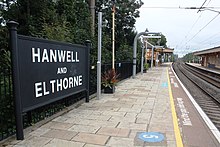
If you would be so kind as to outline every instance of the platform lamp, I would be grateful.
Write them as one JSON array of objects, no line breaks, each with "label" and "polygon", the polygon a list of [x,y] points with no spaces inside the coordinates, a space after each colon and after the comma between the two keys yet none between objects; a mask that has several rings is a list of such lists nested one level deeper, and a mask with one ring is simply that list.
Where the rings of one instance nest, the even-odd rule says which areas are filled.
[{"label": "platform lamp", "polygon": [[114,64],[115,60],[115,6],[116,0],[112,0],[112,67],[113,71],[115,68]]}]

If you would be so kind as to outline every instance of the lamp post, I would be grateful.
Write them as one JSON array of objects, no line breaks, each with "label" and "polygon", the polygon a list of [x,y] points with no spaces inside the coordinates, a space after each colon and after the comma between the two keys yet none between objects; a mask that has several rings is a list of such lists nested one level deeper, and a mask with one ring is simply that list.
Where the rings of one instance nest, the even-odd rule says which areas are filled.
[{"label": "lamp post", "polygon": [[115,0],[112,0],[112,67],[113,71],[115,68],[114,64],[115,60]]},{"label": "lamp post", "polygon": [[134,39],[133,48],[133,68],[132,77],[135,78],[136,72],[136,63],[137,49],[137,40],[141,35],[145,35],[146,36],[150,34],[160,35],[162,33],[158,32],[141,32],[137,34]]}]

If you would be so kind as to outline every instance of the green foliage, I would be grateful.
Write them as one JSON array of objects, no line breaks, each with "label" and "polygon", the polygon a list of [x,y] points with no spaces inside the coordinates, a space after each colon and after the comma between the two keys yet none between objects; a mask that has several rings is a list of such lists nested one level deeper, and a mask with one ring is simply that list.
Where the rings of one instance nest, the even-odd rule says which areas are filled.
[{"label": "green foliage", "polygon": [[[133,59],[132,58],[133,50],[132,52],[133,41],[136,34],[135,27],[136,18],[138,18],[140,13],[138,10],[143,4],[144,3],[140,0],[117,0],[115,4],[115,37],[116,61],[129,60]],[[108,50],[111,52],[112,48],[111,44],[112,34],[112,5],[111,1],[107,0],[97,0],[96,5],[97,10],[102,10],[103,16],[103,34],[108,34],[109,38],[106,42],[105,37],[103,37],[105,41],[103,41],[103,46],[104,50]],[[107,56],[105,60],[107,62],[111,62]]]},{"label": "green foliage", "polygon": [[28,0],[17,0],[17,2],[12,4],[7,11],[4,11],[3,16],[5,20],[14,20],[18,22],[19,26],[18,33],[24,35],[34,36],[42,38],[54,39],[60,41],[64,41],[83,44],[85,40],[90,39],[91,37],[90,28],[91,20],[90,15],[89,8],[88,4],[84,1],[68,0],[57,0],[59,1],[43,0],[34,1]]},{"label": "green foliage", "polygon": [[7,28],[4,26],[0,26],[0,70],[2,70],[6,68],[6,67],[10,67],[11,63],[10,65],[10,53],[8,49],[8,37]]},{"label": "green foliage", "polygon": [[91,41],[91,17],[88,3],[84,1],[74,0],[58,0],[56,6],[57,12],[59,17],[65,17],[67,22],[69,22],[68,27],[70,31],[71,42],[81,44],[83,44],[85,41],[86,40],[90,39]]},{"label": "green foliage", "polygon": [[199,60],[199,57],[198,56],[194,56],[193,53],[189,53],[185,55],[182,59],[184,62],[188,62],[192,63],[193,62],[197,62],[198,64]]},{"label": "green foliage", "polygon": [[[45,38],[48,38],[53,40],[57,40],[65,42],[71,42],[71,37],[70,30],[68,30],[68,23],[65,21],[64,20],[62,24],[61,24],[58,22],[57,22],[53,24],[47,24],[45,23],[43,27],[43,33],[42,33]],[[57,35],[58,34],[60,35]]]},{"label": "green foliage", "polygon": [[[151,38],[148,39],[149,42],[154,45],[163,46],[166,48],[167,47],[166,43],[167,43],[166,37],[162,34],[161,35],[161,39]],[[155,36],[159,36],[157,35],[152,35]]]},{"label": "green foliage", "polygon": [[147,70],[149,69],[149,63],[145,63],[144,65],[144,69]]},{"label": "green foliage", "polygon": [[119,61],[132,61],[133,51],[132,53],[133,49],[131,45],[130,47],[128,44],[122,44],[116,52],[118,62]]}]

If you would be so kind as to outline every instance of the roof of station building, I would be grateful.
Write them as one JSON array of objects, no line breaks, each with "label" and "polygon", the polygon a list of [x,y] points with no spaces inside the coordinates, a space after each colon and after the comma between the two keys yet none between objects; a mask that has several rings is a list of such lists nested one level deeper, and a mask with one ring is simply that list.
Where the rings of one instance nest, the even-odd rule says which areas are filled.
[{"label": "roof of station building", "polygon": [[197,51],[192,54],[197,55],[199,55],[197,56],[202,55],[209,54],[213,53],[220,52],[220,46],[212,48],[199,51]]}]

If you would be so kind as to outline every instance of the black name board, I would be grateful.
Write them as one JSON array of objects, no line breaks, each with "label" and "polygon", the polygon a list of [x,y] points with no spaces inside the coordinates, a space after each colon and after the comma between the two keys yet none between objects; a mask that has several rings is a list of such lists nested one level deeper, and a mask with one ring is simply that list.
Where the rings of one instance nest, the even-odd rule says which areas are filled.
[{"label": "black name board", "polygon": [[7,25],[9,29],[10,41],[9,45],[11,50],[12,67],[13,91],[15,106],[16,132],[17,140],[24,140],[23,126],[22,113],[42,106],[61,99],[79,92],[85,91],[86,95],[85,101],[89,103],[89,81],[90,51],[91,43],[88,39],[86,42],[86,46],[79,45],[75,45],[66,43],[54,41],[49,41],[49,40],[17,35],[17,29],[18,23],[13,21],[8,21]]},{"label": "black name board", "polygon": [[88,61],[87,56],[87,52],[88,50],[86,46],[76,45],[71,44],[52,41],[19,35],[18,36],[18,58],[20,89],[22,113],[55,101],[82,91],[86,90],[88,77],[87,74]]}]

